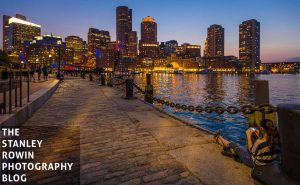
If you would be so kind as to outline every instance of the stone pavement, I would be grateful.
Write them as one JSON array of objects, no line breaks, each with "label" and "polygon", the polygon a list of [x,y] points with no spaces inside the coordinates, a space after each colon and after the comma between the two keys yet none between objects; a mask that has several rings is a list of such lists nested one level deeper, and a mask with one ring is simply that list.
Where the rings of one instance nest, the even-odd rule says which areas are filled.
[{"label": "stone pavement", "polygon": [[[155,185],[164,184],[217,184],[243,185],[253,184],[250,174],[250,169],[225,157],[220,154],[220,148],[212,142],[212,137],[203,132],[182,123],[164,114],[160,113],[139,100],[126,100],[121,98],[121,93],[109,87],[102,87],[94,83],[74,77],[62,83],[55,94],[50,98],[44,106],[40,109],[23,126],[57,126],[57,131],[51,137],[47,147],[39,149],[39,155],[59,161],[62,157],[49,151],[49,147],[56,151],[61,151],[69,145],[75,145],[71,141],[78,140],[78,126],[80,130],[80,184],[99,184],[103,185],[116,184],[128,185],[143,184],[151,184]],[[46,177],[41,184],[63,184],[56,175]]]}]

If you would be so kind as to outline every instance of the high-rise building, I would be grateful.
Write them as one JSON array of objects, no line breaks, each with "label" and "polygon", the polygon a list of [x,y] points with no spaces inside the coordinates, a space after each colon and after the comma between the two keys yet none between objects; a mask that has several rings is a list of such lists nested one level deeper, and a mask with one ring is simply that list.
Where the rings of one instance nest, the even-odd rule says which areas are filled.
[{"label": "high-rise building", "polygon": [[178,42],[175,40],[169,40],[171,41],[166,41],[165,44],[165,51],[167,55],[170,55],[171,53],[175,53],[176,49],[177,45],[178,47]]},{"label": "high-rise building", "polygon": [[61,36],[56,36],[51,34],[44,34],[46,35],[36,37],[34,40],[25,42],[25,48],[27,59],[29,64],[36,64],[51,65],[55,63],[58,65],[59,63],[59,58],[61,62],[61,65],[67,64],[69,65],[73,65],[74,52],[73,48],[68,48],[65,42],[62,42],[62,40]]},{"label": "high-rise building", "polygon": [[220,25],[219,25],[213,24],[215,25],[211,25],[207,30],[207,37],[206,42],[205,55],[207,57],[211,57],[224,56],[224,28]]},{"label": "high-rise building", "polygon": [[244,70],[250,70],[252,71],[256,69],[259,69],[260,61],[260,24],[257,20],[253,19],[242,22],[243,23],[239,25],[239,59],[242,65]]},{"label": "high-rise building", "polygon": [[26,21],[26,17],[22,15],[18,14],[17,13],[16,17],[12,17],[5,15],[3,17],[3,49],[8,52],[12,60],[18,61],[19,55],[24,53],[24,43],[28,41],[32,41],[36,36],[40,36],[41,34],[41,26],[37,24],[30,22]]},{"label": "high-rise building", "polygon": [[118,6],[116,9],[116,40],[118,48],[118,49],[121,53],[121,56],[124,57],[128,56],[129,38],[129,34],[132,30],[132,9],[130,9],[126,6]]},{"label": "high-rise building", "polygon": [[96,66],[99,67],[105,68],[107,70],[111,70],[112,72],[115,63],[117,59],[117,48],[116,43],[114,40],[113,42],[109,42],[107,48],[102,51],[102,55],[100,60],[98,61]]},{"label": "high-rise building", "polygon": [[128,48],[128,57],[133,58],[137,57],[137,44],[138,40],[137,37],[137,33],[136,31],[132,31],[130,32],[129,33]]},{"label": "high-rise building", "polygon": [[89,57],[88,62],[88,67],[95,67],[96,65],[96,60],[100,60],[101,56],[101,52],[107,48],[108,44],[110,41],[110,35],[108,31],[100,30],[93,28],[89,28],[88,37],[88,53]]},{"label": "high-rise building", "polygon": [[4,15],[3,16],[3,50],[7,52],[8,48],[9,36],[8,32],[9,34],[9,20],[11,17],[12,16]]},{"label": "high-rise building", "polygon": [[139,49],[141,58],[142,57],[154,58],[158,57],[159,47],[158,48],[159,45],[157,41],[157,24],[154,19],[153,17],[148,16],[144,18],[143,19],[141,25],[141,39],[139,43]]},{"label": "high-rise building", "polygon": [[165,42],[161,42],[159,46],[159,57],[161,58],[165,58],[166,56],[166,47]]},{"label": "high-rise building", "polygon": [[65,38],[66,46],[69,48],[73,48],[74,52],[74,64],[77,65],[81,65],[83,63],[84,55],[86,54],[84,48],[85,47],[84,44],[83,39],[77,36],[68,36]]}]

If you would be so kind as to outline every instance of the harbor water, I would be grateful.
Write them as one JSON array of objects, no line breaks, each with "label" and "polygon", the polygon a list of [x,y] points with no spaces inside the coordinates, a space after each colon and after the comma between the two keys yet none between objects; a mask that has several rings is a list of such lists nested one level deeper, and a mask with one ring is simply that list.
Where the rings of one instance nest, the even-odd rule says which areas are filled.
[{"label": "harbor water", "polygon": [[[283,103],[300,104],[300,76],[291,74],[281,74],[259,75],[254,78],[244,75],[222,74],[213,74],[209,75],[199,74],[178,74],[152,73],[152,81],[154,88],[154,94],[156,97],[165,98],[176,103],[182,103],[195,106],[218,105],[226,106],[233,105],[239,107],[248,104],[254,104],[254,88],[253,79],[269,80],[270,99],[270,104],[275,105]],[[212,113],[201,113],[178,110],[164,106],[162,108],[169,113],[179,117],[214,132],[219,130],[223,136],[231,141],[244,145],[246,144],[245,130],[249,127],[247,116],[240,113],[231,115],[227,113],[222,114]],[[144,88],[146,75],[144,74],[140,74],[138,75],[134,75],[135,82]]]}]

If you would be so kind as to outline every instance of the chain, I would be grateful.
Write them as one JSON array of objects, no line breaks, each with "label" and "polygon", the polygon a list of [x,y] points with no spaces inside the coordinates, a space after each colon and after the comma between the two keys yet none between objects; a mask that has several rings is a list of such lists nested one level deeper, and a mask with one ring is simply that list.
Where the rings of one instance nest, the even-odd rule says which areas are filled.
[{"label": "chain", "polygon": [[[277,111],[277,108],[272,105],[268,104],[263,104],[258,106],[250,105],[246,105],[239,107],[234,106],[230,106],[226,107],[218,105],[197,106],[175,103],[171,101],[163,99],[164,98],[158,98],[153,96],[149,96],[152,98],[153,102],[173,108],[180,110],[180,109],[186,111],[202,113],[203,112],[208,113],[212,113],[214,112],[218,114],[222,114],[226,112],[230,114],[235,114],[239,113],[248,114],[252,114],[257,111],[261,112],[265,114],[270,114]],[[134,87],[143,94],[147,93],[141,89],[138,85],[134,83]]]},{"label": "chain", "polygon": [[137,84],[133,83],[134,87],[140,92],[143,94],[145,94],[145,91],[142,90],[142,88],[140,88]]}]

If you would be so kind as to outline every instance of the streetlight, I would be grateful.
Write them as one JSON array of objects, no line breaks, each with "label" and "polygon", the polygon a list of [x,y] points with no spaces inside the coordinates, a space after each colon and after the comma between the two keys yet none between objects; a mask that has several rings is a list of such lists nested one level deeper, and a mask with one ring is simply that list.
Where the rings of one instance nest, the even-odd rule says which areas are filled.
[{"label": "streetlight", "polygon": [[[49,64],[51,65],[51,59],[52,55],[50,53],[49,55],[49,62],[50,60]],[[46,65],[47,67],[47,62]]]},{"label": "streetlight", "polygon": [[58,56],[59,54],[59,61],[58,72],[60,72],[61,64],[61,41],[59,40],[58,39],[57,43],[59,47]]}]

